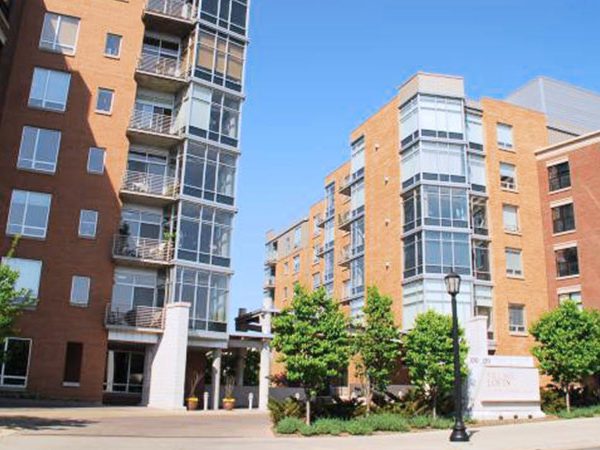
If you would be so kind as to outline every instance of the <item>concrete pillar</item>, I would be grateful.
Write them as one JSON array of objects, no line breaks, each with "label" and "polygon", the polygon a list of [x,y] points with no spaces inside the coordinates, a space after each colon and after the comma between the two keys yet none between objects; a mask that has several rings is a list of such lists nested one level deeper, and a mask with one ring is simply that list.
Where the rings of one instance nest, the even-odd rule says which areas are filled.
[{"label": "concrete pillar", "polygon": [[212,352],[213,356],[212,365],[212,376],[213,398],[213,409],[218,411],[220,404],[220,395],[221,373],[221,369],[222,349],[217,349]]},{"label": "concrete pillar", "polygon": [[[269,389],[270,382],[269,378],[270,374],[270,370],[271,356],[269,340],[264,340],[261,344],[260,356],[259,379],[259,390],[258,409],[262,411],[267,411],[268,407]],[[263,334],[271,334],[272,311],[273,307],[273,300],[269,297],[265,297],[263,301],[263,313],[261,319],[261,330]]]},{"label": "concrete pillar", "polygon": [[164,308],[165,320],[165,325],[163,333],[159,342],[154,350],[151,360],[148,400],[148,406],[165,409],[183,409],[188,336],[188,326],[190,303],[170,303]]},{"label": "concrete pillar", "polygon": [[235,377],[236,375],[235,384],[238,386],[244,386],[244,375],[246,363],[247,349],[245,348],[239,348],[236,355],[236,360]]}]

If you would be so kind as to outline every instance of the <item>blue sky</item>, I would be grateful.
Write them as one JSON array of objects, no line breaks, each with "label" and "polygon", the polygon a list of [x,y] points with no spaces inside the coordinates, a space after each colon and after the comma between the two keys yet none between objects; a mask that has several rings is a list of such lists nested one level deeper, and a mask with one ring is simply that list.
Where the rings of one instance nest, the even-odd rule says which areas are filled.
[{"label": "blue sky", "polygon": [[239,213],[236,219],[233,242],[233,265],[236,272],[232,284],[231,314],[235,316],[238,307],[257,308],[262,302],[264,235],[269,228],[279,229],[306,214],[308,207],[322,196],[324,175],[349,158],[348,138],[351,131],[392,97],[400,84],[417,70],[463,75],[468,96],[476,99],[484,96],[501,98],[536,75],[545,75],[600,92],[600,36],[599,32],[600,1],[592,0],[504,0],[252,0],[250,43],[246,68],[246,100],[242,122],[242,155],[237,189]]}]

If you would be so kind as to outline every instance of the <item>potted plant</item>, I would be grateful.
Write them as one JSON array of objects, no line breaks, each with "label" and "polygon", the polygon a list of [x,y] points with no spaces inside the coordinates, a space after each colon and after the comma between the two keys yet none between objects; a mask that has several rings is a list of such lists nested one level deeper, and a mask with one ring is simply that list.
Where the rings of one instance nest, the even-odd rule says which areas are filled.
[{"label": "potted plant", "polygon": [[191,375],[189,382],[189,394],[186,400],[187,411],[197,410],[198,406],[199,400],[196,395],[196,390],[202,378],[198,371],[194,371]]},{"label": "potted plant", "polygon": [[225,384],[224,388],[225,392],[225,395],[222,401],[224,410],[230,411],[234,409],[235,405],[235,398],[233,397],[234,383],[235,381],[233,376],[230,375],[225,378]]}]

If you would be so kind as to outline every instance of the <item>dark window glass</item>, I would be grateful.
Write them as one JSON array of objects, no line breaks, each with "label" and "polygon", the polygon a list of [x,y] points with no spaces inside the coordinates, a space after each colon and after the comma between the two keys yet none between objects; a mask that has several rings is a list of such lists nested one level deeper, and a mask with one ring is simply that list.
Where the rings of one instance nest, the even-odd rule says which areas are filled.
[{"label": "dark window glass", "polygon": [[549,187],[550,191],[553,191],[569,187],[571,186],[570,171],[569,165],[568,161],[548,167]]},{"label": "dark window glass", "polygon": [[571,247],[563,249],[555,251],[555,255],[557,270],[557,276],[561,277],[577,275],[579,274],[578,260],[578,256],[577,247]]},{"label": "dark window glass", "polygon": [[68,341],[66,351],[64,373],[63,381],[70,383],[80,383],[83,350],[83,344],[76,342],[69,342]]},{"label": "dark window glass", "polygon": [[567,231],[574,230],[575,228],[574,208],[572,203],[567,204],[559,206],[552,208],[553,233],[559,233]]}]

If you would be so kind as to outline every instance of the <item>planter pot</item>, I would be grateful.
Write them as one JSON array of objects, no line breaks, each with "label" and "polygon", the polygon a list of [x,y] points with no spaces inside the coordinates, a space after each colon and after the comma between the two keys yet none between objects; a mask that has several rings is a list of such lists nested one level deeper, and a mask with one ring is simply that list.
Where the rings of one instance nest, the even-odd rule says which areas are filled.
[{"label": "planter pot", "polygon": [[196,410],[198,407],[198,403],[199,401],[197,397],[191,397],[186,399],[187,410],[189,411]]},{"label": "planter pot", "polygon": [[235,399],[233,398],[224,398],[222,402],[223,404],[223,408],[228,411],[230,411],[234,409],[235,403]]}]

